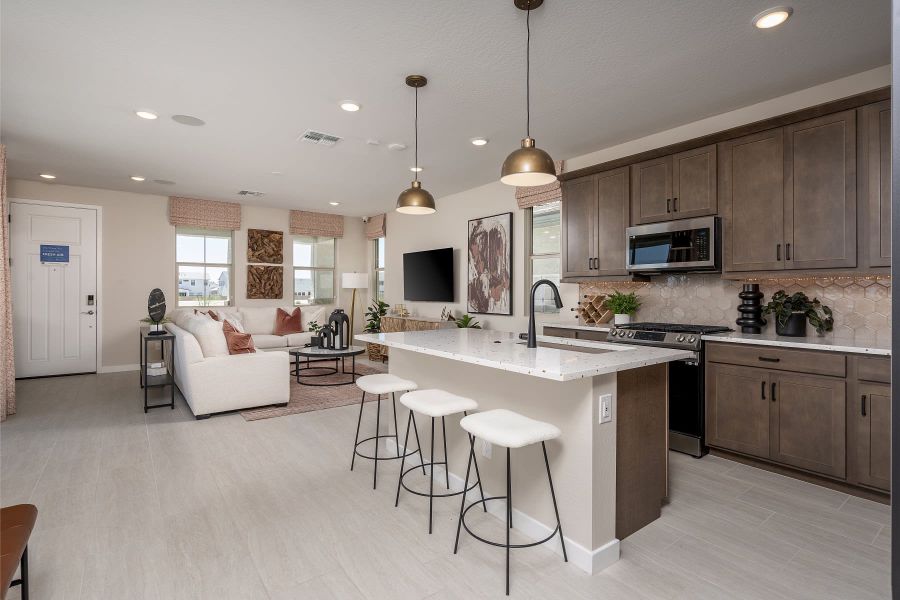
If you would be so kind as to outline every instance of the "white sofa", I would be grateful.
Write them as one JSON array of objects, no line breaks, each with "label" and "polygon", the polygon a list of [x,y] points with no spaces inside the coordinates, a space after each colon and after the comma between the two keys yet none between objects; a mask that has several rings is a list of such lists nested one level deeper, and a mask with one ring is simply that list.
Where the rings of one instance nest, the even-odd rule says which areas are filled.
[{"label": "white sofa", "polygon": [[[173,322],[165,326],[175,337],[175,382],[197,419],[216,413],[276,404],[286,404],[290,398],[289,360],[288,349],[308,343],[313,334],[308,331],[309,321],[316,321],[322,325],[331,313],[331,307],[300,307],[305,332],[281,336],[274,335],[276,307],[212,307],[222,318],[237,321],[246,333],[250,333],[257,349],[257,353],[229,355],[220,324],[204,316],[195,316],[193,308],[178,308],[169,315]],[[281,307],[291,313],[294,307]]]}]

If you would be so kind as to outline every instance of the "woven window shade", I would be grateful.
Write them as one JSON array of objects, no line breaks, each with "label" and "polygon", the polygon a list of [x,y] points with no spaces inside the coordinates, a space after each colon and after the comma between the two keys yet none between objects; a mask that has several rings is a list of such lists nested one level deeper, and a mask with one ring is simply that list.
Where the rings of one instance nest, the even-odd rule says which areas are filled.
[{"label": "woven window shade", "polygon": [[[516,199],[519,208],[524,209],[543,204],[559,200],[561,197],[561,188],[560,183],[558,180],[550,184],[542,186],[524,187],[516,187]],[[555,161],[556,170],[557,174],[561,174],[563,170],[563,161]]]},{"label": "woven window shade", "polygon": [[239,230],[241,226],[241,204],[201,199],[180,197],[169,197],[169,222],[173,225],[208,229]]},{"label": "woven window shade", "polygon": [[293,210],[290,213],[290,234],[326,237],[342,238],[344,231],[344,217],[340,215]]},{"label": "woven window shade", "polygon": [[365,227],[365,232],[367,239],[372,240],[384,237],[386,236],[386,214],[381,214],[370,217]]}]

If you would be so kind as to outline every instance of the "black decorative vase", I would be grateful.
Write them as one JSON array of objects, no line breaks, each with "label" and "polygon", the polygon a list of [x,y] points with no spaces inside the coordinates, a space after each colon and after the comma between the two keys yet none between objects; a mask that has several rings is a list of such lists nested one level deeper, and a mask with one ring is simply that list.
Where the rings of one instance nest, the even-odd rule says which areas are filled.
[{"label": "black decorative vase", "polygon": [[349,348],[351,340],[351,336],[349,324],[349,316],[341,309],[335,309],[329,317],[328,324],[333,333],[333,342],[332,349],[345,350]]},{"label": "black decorative vase", "polygon": [[780,320],[776,319],[776,334],[780,336],[797,337],[806,337],[806,331],[807,319],[805,313],[793,313],[788,319],[785,325],[782,327]]},{"label": "black decorative vase", "polygon": [[746,333],[759,334],[766,321],[762,316],[762,308],[761,301],[764,295],[759,290],[759,284],[744,284],[742,291],[737,295],[741,300],[738,310],[740,317],[736,320],[736,324],[740,326],[742,333]]}]

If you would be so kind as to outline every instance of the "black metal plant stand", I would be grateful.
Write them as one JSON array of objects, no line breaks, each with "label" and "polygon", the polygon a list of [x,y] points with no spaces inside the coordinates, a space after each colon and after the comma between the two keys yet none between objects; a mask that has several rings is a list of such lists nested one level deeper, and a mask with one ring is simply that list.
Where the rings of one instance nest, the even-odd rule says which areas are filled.
[{"label": "black metal plant stand", "polygon": [[[149,409],[163,407],[175,408],[175,381],[174,377],[175,365],[175,336],[167,331],[161,334],[142,329],[139,333],[140,341],[140,384],[144,392],[144,412],[147,413]],[[166,366],[167,373],[161,375],[148,375],[148,351],[150,342],[159,342],[161,360]],[[149,404],[148,393],[149,388],[163,388],[170,385],[171,389],[170,402],[161,404]],[[166,342],[171,343],[171,361],[166,361]]]}]

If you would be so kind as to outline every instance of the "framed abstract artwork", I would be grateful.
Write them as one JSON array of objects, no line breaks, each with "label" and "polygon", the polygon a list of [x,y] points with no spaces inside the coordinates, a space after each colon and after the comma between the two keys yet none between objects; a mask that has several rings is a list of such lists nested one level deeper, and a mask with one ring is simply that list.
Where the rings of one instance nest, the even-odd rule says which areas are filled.
[{"label": "framed abstract artwork", "polygon": [[475,314],[512,315],[512,237],[513,213],[509,212],[468,221],[468,237],[467,312]]}]

